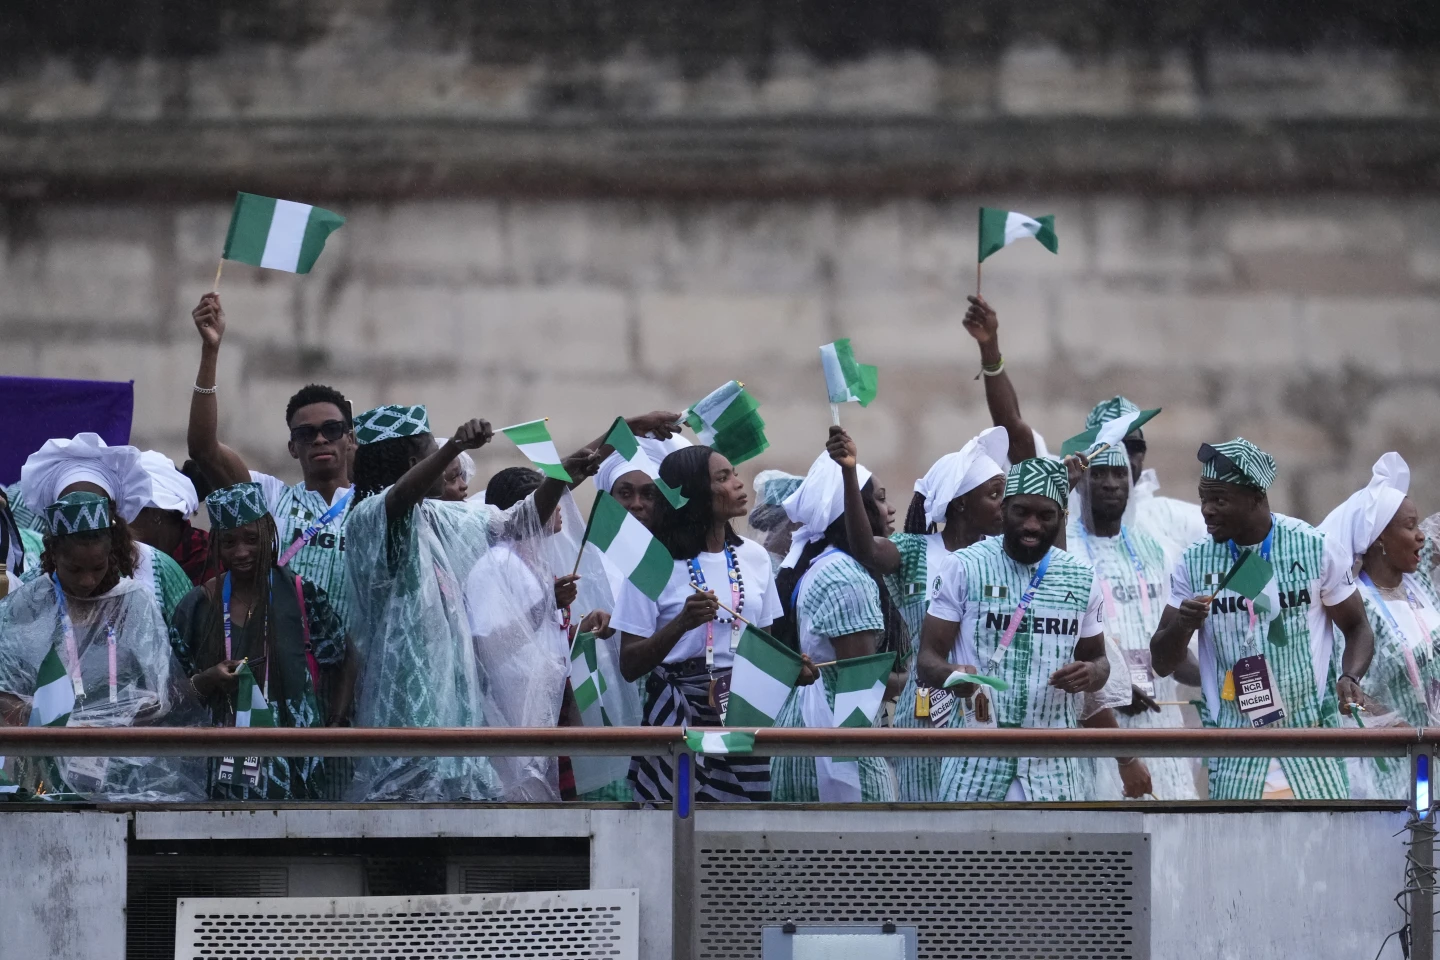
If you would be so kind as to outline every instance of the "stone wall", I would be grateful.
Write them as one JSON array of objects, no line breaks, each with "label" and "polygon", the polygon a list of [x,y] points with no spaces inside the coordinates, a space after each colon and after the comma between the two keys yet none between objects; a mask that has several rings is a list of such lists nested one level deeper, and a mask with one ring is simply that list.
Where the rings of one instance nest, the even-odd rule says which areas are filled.
[{"label": "stone wall", "polygon": [[[1276,507],[1316,518],[1366,476],[1373,457],[1394,447],[1413,462],[1422,508],[1435,510],[1440,454],[1440,199],[1326,194],[1209,200],[1002,194],[944,199],[758,201],[476,200],[333,204],[349,217],[312,274],[300,277],[228,263],[220,287],[230,324],[221,376],[224,433],[254,464],[285,473],[283,407],[291,391],[312,380],[334,383],[360,408],[386,401],[427,402],[440,431],[480,414],[500,425],[545,415],[562,446],[596,436],[614,414],[683,407],[726,378],[741,378],[761,401],[774,448],[751,466],[801,470],[819,449],[829,420],[815,347],[837,336],[851,336],[859,356],[880,366],[880,397],[870,409],[845,408],[864,457],[889,487],[905,489],[930,462],[987,424],[975,349],[959,322],[973,282],[975,207],[980,202],[1056,214],[1061,256],[1026,243],[987,260],[982,289],[1001,314],[1005,352],[1029,417],[1053,443],[1078,430],[1090,403],[1116,392],[1167,410],[1151,429],[1153,461],[1171,490],[1191,494],[1197,443],[1243,433],[1281,460]],[[187,313],[211,282],[228,215],[227,204],[149,203],[141,205],[44,203],[0,234],[0,373],[136,380],[135,442],[180,454],[198,343]],[[487,468],[515,461],[503,441],[481,459]]]}]

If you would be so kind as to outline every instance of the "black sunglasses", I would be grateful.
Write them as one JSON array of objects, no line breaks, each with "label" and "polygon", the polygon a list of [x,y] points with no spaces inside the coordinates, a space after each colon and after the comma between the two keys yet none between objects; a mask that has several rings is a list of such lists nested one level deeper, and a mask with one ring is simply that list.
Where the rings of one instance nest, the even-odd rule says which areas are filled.
[{"label": "black sunglasses", "polygon": [[318,436],[323,436],[328,441],[333,442],[337,441],[347,434],[350,429],[344,421],[338,420],[327,420],[317,427],[313,425],[303,425],[291,428],[290,437],[291,442],[301,445],[306,445],[314,443]]}]

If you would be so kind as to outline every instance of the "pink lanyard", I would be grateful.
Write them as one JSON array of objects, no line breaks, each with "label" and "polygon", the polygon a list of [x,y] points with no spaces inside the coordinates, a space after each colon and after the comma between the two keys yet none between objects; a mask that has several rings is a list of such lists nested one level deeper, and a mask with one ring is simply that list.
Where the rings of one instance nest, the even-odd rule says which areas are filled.
[{"label": "pink lanyard", "polygon": [[[66,666],[72,682],[72,688],[77,699],[83,700],[85,696],[78,646],[73,623],[68,614],[68,607],[57,575],[52,580],[58,607],[68,662]],[[113,625],[107,623],[105,627],[107,652],[108,678],[108,699],[112,704],[118,701],[117,639]]]},{"label": "pink lanyard", "polygon": [[992,667],[998,664],[1005,655],[1031,602],[1049,566],[1051,555],[1048,550],[1046,555],[1042,558],[1036,571],[1026,588],[997,649],[990,656],[989,663]]},{"label": "pink lanyard", "polygon": [[[738,569],[738,561],[732,549],[727,545],[724,549],[724,553],[731,590],[731,609],[735,615],[730,621],[732,633],[737,628],[739,621],[738,617],[742,612],[743,598],[740,591]],[[706,623],[705,657],[707,669],[714,669],[714,626],[716,621],[712,620]],[[688,561],[693,585],[702,591],[706,590],[706,582],[697,556]]]}]

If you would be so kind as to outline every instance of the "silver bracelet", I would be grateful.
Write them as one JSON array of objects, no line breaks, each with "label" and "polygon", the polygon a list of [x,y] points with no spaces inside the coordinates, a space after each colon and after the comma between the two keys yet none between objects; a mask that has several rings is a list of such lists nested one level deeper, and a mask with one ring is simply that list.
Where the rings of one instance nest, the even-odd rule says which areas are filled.
[{"label": "silver bracelet", "polygon": [[207,388],[194,384],[193,389],[194,393],[204,395],[212,395],[218,392],[218,384]]}]

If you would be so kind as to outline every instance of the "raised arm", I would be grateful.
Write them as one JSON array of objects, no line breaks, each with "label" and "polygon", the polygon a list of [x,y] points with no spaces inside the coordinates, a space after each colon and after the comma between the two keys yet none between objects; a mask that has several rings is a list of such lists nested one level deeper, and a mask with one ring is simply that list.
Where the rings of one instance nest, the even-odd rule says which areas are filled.
[{"label": "raised arm", "polygon": [[187,438],[188,453],[217,488],[250,480],[248,469],[239,454],[218,440],[217,368],[219,348],[225,329],[225,319],[218,295],[212,292],[204,295],[191,315],[202,342],[201,359],[195,382],[196,390],[192,393]]},{"label": "raised arm", "polygon": [[494,433],[488,420],[473,419],[459,427],[454,436],[426,457],[413,465],[386,493],[385,504],[387,520],[393,520],[408,513],[412,508],[419,504],[442,477],[447,466],[464,450],[477,449],[490,441]]},{"label": "raised arm", "polygon": [[562,481],[547,477],[535,491],[535,504],[541,524],[547,522],[559,503],[566,489],[576,486],[597,472],[600,464],[608,455],[601,447],[591,447],[587,445],[569,456],[561,463],[573,480],[568,484]]},{"label": "raised arm", "polygon": [[996,312],[982,297],[969,296],[970,305],[963,322],[967,330],[979,345],[987,405],[994,425],[1006,427],[1009,437],[1009,459],[1013,464],[1034,457],[1036,453],[1033,431],[1021,416],[1017,393],[1004,366],[998,338],[998,318]]},{"label": "raised arm", "polygon": [[844,516],[846,532],[852,558],[871,571],[882,575],[892,573],[899,569],[902,560],[898,549],[888,538],[874,536],[869,517],[864,506],[856,468],[857,452],[855,443],[841,426],[835,425],[830,427],[827,450],[832,458],[841,466],[844,488]]}]

